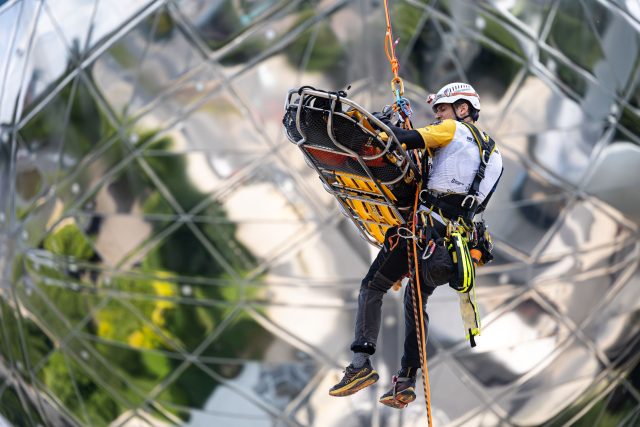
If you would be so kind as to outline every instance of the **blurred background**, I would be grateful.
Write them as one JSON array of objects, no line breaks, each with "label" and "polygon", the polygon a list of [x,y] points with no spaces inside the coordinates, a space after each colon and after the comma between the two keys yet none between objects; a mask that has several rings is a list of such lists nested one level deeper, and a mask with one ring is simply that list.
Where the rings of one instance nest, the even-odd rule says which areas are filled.
[{"label": "blurred background", "polygon": [[[332,398],[327,393],[349,361],[357,291],[376,249],[361,239],[281,128],[286,91],[306,84],[331,91],[349,88],[349,97],[372,111],[392,102],[390,67],[384,53],[385,20],[382,0],[126,0],[0,0],[0,426],[274,426],[424,426],[427,418],[421,385],[417,401],[401,412],[376,403],[399,367],[403,329],[400,291],[385,297],[382,337],[373,365],[382,373],[379,383],[349,398]],[[505,173],[485,217],[496,243],[496,261],[480,270],[477,294],[484,328],[475,350],[466,343],[455,292],[441,287],[430,300],[429,366],[434,426],[640,426],[640,278],[639,274],[640,174],[640,4],[633,0],[389,0],[400,68],[417,126],[434,119],[424,100],[446,82],[467,80],[480,92],[483,106],[479,124],[497,140],[505,160]]]}]

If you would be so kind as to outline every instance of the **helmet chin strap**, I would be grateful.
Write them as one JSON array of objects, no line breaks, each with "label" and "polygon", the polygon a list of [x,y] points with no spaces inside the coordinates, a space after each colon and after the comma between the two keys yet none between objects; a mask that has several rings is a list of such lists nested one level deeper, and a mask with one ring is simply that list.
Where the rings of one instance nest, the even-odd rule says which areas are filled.
[{"label": "helmet chin strap", "polygon": [[[462,117],[458,116],[455,106],[452,104],[450,104],[452,109],[453,109],[454,116],[456,120],[456,121],[463,122],[466,118],[471,117],[473,121],[474,118],[469,113],[466,115]],[[434,106],[433,111],[436,112],[436,106]]]},{"label": "helmet chin strap", "polygon": [[474,122],[477,120],[474,116],[471,115],[469,107],[467,110],[468,112],[465,116],[461,117],[458,116],[455,106],[452,104],[454,115],[457,121],[462,122],[464,122],[466,119],[467,118],[471,117]]},{"label": "helmet chin strap", "polygon": [[470,114],[468,114],[463,117],[459,117],[456,110],[455,106],[452,105],[453,111],[454,111],[454,115],[457,121],[462,122],[467,118],[470,117]]},{"label": "helmet chin strap", "polygon": [[462,122],[464,122],[465,119],[471,116],[468,113],[467,115],[463,117],[459,117],[455,112],[454,110],[454,114],[455,116],[457,121]]}]

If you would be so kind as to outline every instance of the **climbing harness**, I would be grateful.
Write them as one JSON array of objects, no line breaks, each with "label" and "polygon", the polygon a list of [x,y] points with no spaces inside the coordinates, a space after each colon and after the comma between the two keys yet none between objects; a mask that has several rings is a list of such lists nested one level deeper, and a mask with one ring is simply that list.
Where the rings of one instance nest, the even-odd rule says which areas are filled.
[{"label": "climbing harness", "polygon": [[[480,161],[477,171],[466,195],[462,196],[458,195],[435,195],[427,191],[422,191],[420,197],[421,203],[427,206],[431,206],[447,217],[458,221],[466,225],[470,225],[475,215],[483,211],[492,195],[499,181],[501,176],[497,180],[493,188],[481,204],[478,204],[478,195],[481,182],[485,175],[486,168],[493,153],[496,147],[495,141],[487,135],[479,131],[473,124],[462,122],[460,123],[468,128],[478,146]],[[425,186],[428,177],[422,179]]]},{"label": "climbing harness", "polygon": [[[495,142],[487,135],[479,131],[472,123],[460,122],[469,129],[478,147],[480,160],[478,169],[466,195],[436,195],[427,191],[421,191],[420,196],[422,208],[429,216],[438,214],[437,218],[446,226],[446,235],[445,240],[452,262],[452,270],[448,285],[459,293],[461,314],[465,330],[466,337],[470,342],[471,347],[475,347],[475,336],[480,335],[480,318],[475,296],[475,269],[474,260],[483,260],[487,262],[491,260],[492,242],[483,222],[473,222],[474,216],[484,210],[501,177],[502,172],[491,190],[481,204],[477,203],[480,184],[485,175],[486,168],[495,149]],[[423,187],[429,181],[427,176],[423,181]]]}]

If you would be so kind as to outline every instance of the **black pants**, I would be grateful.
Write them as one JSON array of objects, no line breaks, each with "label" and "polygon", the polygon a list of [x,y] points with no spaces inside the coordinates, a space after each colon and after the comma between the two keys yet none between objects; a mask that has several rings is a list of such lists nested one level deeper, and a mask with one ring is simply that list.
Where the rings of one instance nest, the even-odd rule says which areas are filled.
[{"label": "black pants", "polygon": [[[386,232],[384,244],[361,283],[356,317],[355,338],[351,346],[351,351],[374,354],[381,324],[381,312],[383,296],[392,286],[396,282],[408,273],[407,241],[396,236],[398,228],[392,227]],[[401,363],[402,367],[420,367],[420,359],[416,333],[416,325],[410,287],[406,286],[404,300],[404,311],[405,329],[404,352]],[[436,286],[428,280],[425,284],[423,279],[430,275],[421,273],[421,291],[423,306],[423,311],[428,298],[433,292]],[[435,221],[431,231],[433,239],[445,234],[445,226]],[[424,311],[425,331],[428,326],[428,315]]]}]

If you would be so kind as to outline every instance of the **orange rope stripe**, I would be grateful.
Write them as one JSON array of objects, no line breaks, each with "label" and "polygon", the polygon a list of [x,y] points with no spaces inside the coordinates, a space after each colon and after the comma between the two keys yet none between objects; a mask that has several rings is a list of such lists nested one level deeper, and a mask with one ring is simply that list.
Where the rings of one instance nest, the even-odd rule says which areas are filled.
[{"label": "orange rope stripe", "polygon": [[[428,370],[426,354],[426,341],[424,323],[424,314],[422,298],[420,290],[419,265],[417,250],[417,244],[414,239],[413,244],[414,269],[416,294],[418,298],[419,311],[415,303],[415,297],[413,298],[414,308],[414,318],[417,324],[419,319],[419,327],[416,328],[419,351],[421,359],[424,387],[426,408],[427,410],[428,426],[432,427],[432,417],[430,401],[430,392]],[[415,230],[417,219],[416,215],[420,189],[421,186],[418,186],[414,203],[414,211],[412,226],[412,233],[415,237]],[[417,310],[419,316],[415,316]]]},{"label": "orange rope stripe", "polygon": [[387,0],[384,0],[386,23],[387,27],[385,37],[385,52],[390,63],[394,77],[394,81],[399,80],[399,63],[395,55],[394,43],[393,38],[389,11],[388,4]]},{"label": "orange rope stripe", "polygon": [[[384,3],[386,22],[387,27],[385,35],[385,53],[391,65],[393,75],[393,79],[391,81],[391,89],[394,94],[401,97],[404,95],[404,85],[402,80],[399,76],[399,62],[395,55],[395,44],[393,37],[391,22],[388,4],[388,0],[384,0]],[[402,122],[402,127],[406,129],[411,129],[411,123],[408,116],[407,120]],[[394,111],[399,112],[401,108],[396,101],[393,106]]]}]

